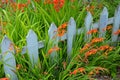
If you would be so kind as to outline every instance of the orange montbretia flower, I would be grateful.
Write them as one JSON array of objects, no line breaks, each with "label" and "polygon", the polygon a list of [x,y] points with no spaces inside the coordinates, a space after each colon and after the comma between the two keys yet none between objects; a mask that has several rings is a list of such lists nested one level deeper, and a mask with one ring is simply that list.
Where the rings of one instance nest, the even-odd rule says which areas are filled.
[{"label": "orange montbretia flower", "polygon": [[104,31],[112,29],[113,26],[111,25],[109,25],[102,30]]},{"label": "orange montbretia flower", "polygon": [[61,36],[60,37],[64,35],[66,32],[66,30],[61,30],[60,32],[59,30],[57,36]]},{"label": "orange montbretia flower", "polygon": [[94,54],[96,54],[98,50],[99,49],[92,49],[88,51],[85,53],[85,58],[86,58],[91,55]]},{"label": "orange montbretia flower", "polygon": [[59,11],[63,6],[65,4],[65,0],[44,0],[44,4],[53,4],[54,6],[54,8],[58,13]]},{"label": "orange montbretia flower", "polygon": [[112,50],[113,48],[108,45],[103,45],[105,46],[101,46],[100,45],[99,50],[105,51],[103,50]]},{"label": "orange montbretia flower", "polygon": [[51,54],[52,52],[60,50],[60,48],[56,46],[48,50],[48,54]]},{"label": "orange montbretia flower", "polygon": [[109,71],[105,68],[99,67],[94,68],[92,71],[91,70],[88,74],[90,77],[95,74],[99,74],[101,70],[102,71],[107,71],[107,72]]},{"label": "orange montbretia flower", "polygon": [[20,10],[27,6],[26,4],[19,3],[18,5],[17,3],[17,8]]},{"label": "orange montbretia flower", "polygon": [[109,45],[103,45],[105,46],[101,46],[100,45],[99,50],[105,50],[109,49]]},{"label": "orange montbretia flower", "polygon": [[69,74],[73,75],[71,74],[76,75],[78,72],[78,70],[75,70]]},{"label": "orange montbretia flower", "polygon": [[73,75],[71,74],[75,75],[80,72],[81,73],[85,73],[85,68],[81,67],[81,68],[76,69],[72,72],[70,72],[70,75]]},{"label": "orange montbretia flower", "polygon": [[78,68],[78,71],[82,73],[84,73],[85,72],[85,68],[81,67],[82,68]]},{"label": "orange montbretia flower", "polygon": [[114,33],[115,35],[119,35],[120,33],[120,29],[115,32]]},{"label": "orange montbretia flower", "polygon": [[65,0],[53,0],[54,9],[58,12],[63,6],[65,2]]},{"label": "orange montbretia flower", "polygon": [[30,4],[30,0],[28,0],[27,3],[19,3],[11,2],[11,6],[14,10],[15,12],[17,9],[20,10],[24,11],[24,8],[28,6]]},{"label": "orange montbretia flower", "polygon": [[92,45],[89,43],[88,44],[84,44],[86,45],[80,50],[81,53],[86,50],[90,48],[89,47]]},{"label": "orange montbretia flower", "polygon": [[58,27],[57,31],[57,33],[58,31],[57,36],[61,36],[60,37],[64,35],[66,32],[66,30],[68,23],[66,22],[64,23]]},{"label": "orange montbretia flower", "polygon": [[68,23],[69,22],[66,22],[62,24],[61,27],[61,28],[65,29],[67,27]]},{"label": "orange montbretia flower", "polygon": [[8,78],[0,78],[0,80],[11,80]]},{"label": "orange montbretia flower", "polygon": [[103,38],[95,38],[91,40],[91,43],[94,43],[101,42],[105,39]]},{"label": "orange montbretia flower", "polygon": [[93,29],[89,31],[86,33],[89,34],[97,33],[99,31],[97,29]]}]

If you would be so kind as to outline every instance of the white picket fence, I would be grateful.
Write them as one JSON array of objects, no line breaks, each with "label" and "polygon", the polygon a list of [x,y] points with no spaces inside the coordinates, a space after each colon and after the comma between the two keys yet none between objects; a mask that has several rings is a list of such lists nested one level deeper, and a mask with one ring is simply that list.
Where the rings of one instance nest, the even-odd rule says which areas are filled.
[{"label": "white picket fence", "polygon": [[[117,6],[119,7],[115,10],[115,14],[114,17],[110,18],[108,18],[108,11],[106,7],[105,6],[100,16],[100,18],[99,22],[93,23],[93,18],[90,12],[88,12],[86,17],[85,20],[85,27],[79,28],[81,29],[76,29],[76,23],[74,19],[74,18],[71,17],[68,23],[67,32],[62,37],[58,37],[58,36],[54,38],[53,38],[56,34],[57,28],[55,24],[53,22],[51,25],[48,31],[49,39],[50,42],[49,43],[52,41],[52,46],[54,45],[58,45],[59,40],[66,40],[67,38],[67,53],[69,60],[71,56],[71,54],[73,41],[75,38],[76,34],[86,33],[87,32],[92,29],[99,28],[99,33],[100,31],[99,37],[105,37],[105,34],[106,32],[102,30],[108,25],[111,24],[113,24],[112,32],[111,36],[112,40],[112,42],[116,42],[118,38],[118,35],[114,35],[113,33],[117,31],[120,27],[120,6]],[[2,53],[0,55],[0,61],[3,61],[4,69],[4,71],[6,75],[10,75],[11,80],[18,80],[18,78],[16,74],[14,73],[16,70],[16,61],[14,56],[15,52],[14,46],[10,44],[13,44],[12,41],[10,41],[6,35],[5,35],[2,41],[1,45],[1,49]],[[44,41],[38,41],[36,33],[32,30],[29,30],[28,34],[26,38],[27,46],[25,46],[22,48],[22,52],[21,53],[23,54],[28,53],[29,56],[33,67],[34,67],[34,65],[38,63],[39,59],[38,53],[39,55],[38,49],[42,48],[46,45],[44,45]],[[51,55],[51,59],[57,59],[57,57],[58,57],[56,53],[58,52],[53,52]],[[92,36],[86,34],[85,39],[86,40],[90,38]],[[9,46],[10,46],[14,49],[10,50],[9,50]]]}]

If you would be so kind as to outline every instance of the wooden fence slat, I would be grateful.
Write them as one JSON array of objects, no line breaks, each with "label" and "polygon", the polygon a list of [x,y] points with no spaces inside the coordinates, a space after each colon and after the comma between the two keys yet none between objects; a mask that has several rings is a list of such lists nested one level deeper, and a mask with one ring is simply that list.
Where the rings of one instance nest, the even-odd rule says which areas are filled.
[{"label": "wooden fence slat", "polygon": [[112,32],[112,42],[116,42],[118,38],[118,34],[113,34],[119,29],[120,25],[120,5],[119,5],[115,12],[114,19],[113,27]]},{"label": "wooden fence slat", "polygon": [[93,18],[90,12],[88,12],[86,17],[85,20],[85,41],[91,38],[91,34],[88,34],[86,33],[92,29],[91,27],[93,20]]},{"label": "wooden fence slat", "polygon": [[100,31],[99,37],[105,37],[105,35],[106,31],[102,30],[107,26],[108,18],[108,11],[106,7],[105,6],[100,16],[99,27],[99,33]]},{"label": "wooden fence slat", "polygon": [[71,17],[68,24],[67,31],[67,51],[68,59],[70,59],[71,55],[72,47],[73,41],[76,35],[76,23],[74,19],[74,18]]},{"label": "wooden fence slat", "polygon": [[14,54],[14,47],[12,43],[7,37],[8,36],[4,36],[4,37],[1,44],[1,49],[2,53],[3,63],[4,67],[5,75],[9,75],[11,80],[18,80],[16,73],[15,75],[16,69],[16,63],[15,58],[13,52]]},{"label": "wooden fence slat", "polygon": [[[57,35],[57,28],[55,24],[53,22],[50,26],[49,31],[48,29],[48,34],[50,39],[49,40],[49,46],[54,47],[54,46],[58,46],[58,41],[59,39]],[[58,57],[57,52],[55,51],[51,53],[50,56],[52,63],[53,63],[59,59],[57,59]],[[51,42],[52,42],[52,43],[51,44]]]},{"label": "wooden fence slat", "polygon": [[27,44],[28,54],[29,56],[33,67],[36,65],[34,64],[38,64],[39,59],[38,52],[38,41],[36,33],[32,30],[29,30],[28,34],[26,38],[27,40]]}]

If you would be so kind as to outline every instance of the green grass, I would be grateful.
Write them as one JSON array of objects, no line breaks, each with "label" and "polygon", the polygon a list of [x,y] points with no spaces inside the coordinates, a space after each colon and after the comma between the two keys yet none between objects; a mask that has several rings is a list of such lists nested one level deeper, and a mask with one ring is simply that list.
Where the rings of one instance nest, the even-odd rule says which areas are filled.
[{"label": "green grass", "polygon": [[[0,30],[0,43],[5,34],[6,35],[10,38],[9,39],[13,41],[15,45],[22,49],[22,47],[26,45],[26,37],[29,30],[30,29],[32,29],[37,34],[39,42],[41,40],[45,40],[45,47],[41,49],[39,49],[39,56],[40,60],[38,65],[35,66],[35,68],[32,68],[29,58],[27,54],[21,56],[21,52],[15,54],[16,63],[21,65],[20,69],[18,69],[16,73],[19,79],[20,80],[85,80],[90,79],[89,74],[89,73],[97,67],[102,67],[108,70],[109,71],[100,71],[100,75],[109,75],[113,77],[113,79],[116,75],[116,67],[118,67],[120,63],[120,58],[119,51],[120,53],[119,42],[118,45],[112,51],[108,52],[107,58],[106,56],[105,58],[104,52],[99,51],[96,55],[91,55],[88,59],[89,63],[86,63],[82,60],[84,60],[85,54],[79,52],[86,43],[85,41],[84,43],[84,34],[77,35],[73,45],[74,46],[72,52],[71,60],[72,61],[68,62],[67,55],[67,43],[68,42],[64,41],[59,42],[58,47],[59,45],[60,49],[57,54],[59,55],[58,61],[57,62],[53,64],[51,63],[51,59],[49,55],[47,55],[47,51],[53,46],[49,45],[48,44],[49,38],[48,34],[48,30],[50,26],[51,23],[53,22],[58,26],[64,23],[69,21],[70,17],[73,17],[75,20],[78,28],[84,27],[84,20],[87,14],[86,7],[88,4],[83,3],[83,0],[74,0],[74,2],[70,2],[70,0],[66,0],[65,5],[61,8],[59,12],[56,12],[53,6],[53,4],[45,4],[41,1],[37,3],[33,0],[31,4],[26,8],[25,7],[24,12],[20,11],[21,10],[13,11],[12,6],[11,8],[9,4],[4,4],[2,8],[0,8],[0,23],[1,21],[0,27],[3,30]],[[113,17],[116,8],[120,2],[120,0],[108,1],[110,0],[101,0],[100,3],[99,3],[94,0],[90,3],[89,4],[94,6],[96,8],[93,10],[94,14],[92,14],[94,21],[95,22],[99,20],[100,12],[102,11],[103,7],[98,9],[98,5],[102,4],[102,5],[107,7],[109,12],[109,17]],[[107,33],[107,37],[104,42],[99,43],[95,44],[91,47],[89,49],[98,47],[103,45],[108,44],[109,39],[110,35],[108,34]],[[70,75],[70,72],[72,72],[76,69],[82,67],[84,67],[86,73],[82,74],[83,73],[78,73],[75,75]],[[4,62],[0,61],[0,78],[5,77],[4,71],[3,68],[3,63]],[[2,25],[4,24],[1,22],[6,22],[6,25]],[[34,10],[33,3],[35,7],[35,9]],[[20,0],[16,1],[20,2]],[[64,66],[63,62],[65,62]],[[94,75],[96,75],[95,72]],[[85,51],[86,52],[89,50]]]}]

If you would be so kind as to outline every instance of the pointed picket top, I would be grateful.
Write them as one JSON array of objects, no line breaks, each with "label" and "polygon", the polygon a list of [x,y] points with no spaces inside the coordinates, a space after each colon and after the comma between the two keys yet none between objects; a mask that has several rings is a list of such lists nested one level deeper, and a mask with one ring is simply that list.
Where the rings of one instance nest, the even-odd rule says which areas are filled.
[{"label": "pointed picket top", "polygon": [[100,16],[99,27],[99,33],[100,31],[99,37],[105,37],[106,30],[105,32],[104,29],[107,25],[108,19],[108,11],[106,7],[105,6]]},{"label": "pointed picket top", "polygon": [[27,44],[28,54],[29,56],[33,67],[37,64],[38,64],[39,59],[38,54],[38,41],[36,33],[32,30],[30,29],[26,38],[27,40]]},{"label": "pointed picket top", "polygon": [[7,39],[9,38],[5,35],[2,41],[1,46],[2,54],[3,54],[9,51],[13,53],[15,53],[14,50],[14,44],[9,40],[11,39]]},{"label": "pointed picket top", "polygon": [[86,37],[85,35],[85,40],[87,40],[91,38],[91,37],[90,33],[88,36],[87,32],[92,29],[91,28],[91,27],[93,20],[93,18],[90,12],[88,12],[86,17],[85,20],[85,24],[86,32],[85,33]]},{"label": "pointed picket top", "polygon": [[[27,38],[27,41],[30,42],[29,45],[31,44],[31,45],[33,45],[33,42],[37,42],[37,36],[36,33],[31,29],[30,29],[26,38]],[[31,42],[32,42],[32,43]]]},{"label": "pointed picket top", "polygon": [[13,50],[11,50],[14,54],[14,49],[13,43],[9,40],[7,36],[5,35],[2,41],[1,46],[2,54],[3,54],[9,50],[10,48],[13,49]]},{"label": "pointed picket top", "polygon": [[76,23],[73,17],[71,17],[68,23],[67,32],[67,49],[68,59],[70,59],[72,50],[72,46],[74,39],[76,35]]},{"label": "pointed picket top", "polygon": [[112,32],[112,42],[116,42],[118,38],[118,34],[113,34],[119,29],[120,25],[120,4],[117,9],[115,11],[114,20]]},{"label": "pointed picket top", "polygon": [[87,12],[87,15],[85,19],[85,27],[88,29],[86,30],[90,30],[91,23],[93,22],[93,18],[90,12]]},{"label": "pointed picket top", "polygon": [[48,29],[48,34],[50,38],[50,40],[56,37],[57,32],[57,28],[55,24],[53,22],[50,26],[49,31]]},{"label": "pointed picket top", "polygon": [[3,60],[4,70],[6,76],[9,75],[11,80],[18,80],[17,75],[13,72],[16,72],[16,62],[13,54],[14,52],[14,48],[13,43],[9,40],[7,36],[5,35],[2,41],[1,46],[2,56]]}]

